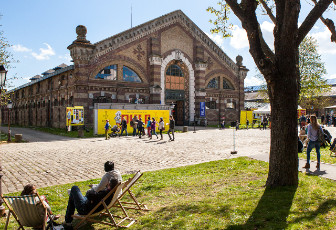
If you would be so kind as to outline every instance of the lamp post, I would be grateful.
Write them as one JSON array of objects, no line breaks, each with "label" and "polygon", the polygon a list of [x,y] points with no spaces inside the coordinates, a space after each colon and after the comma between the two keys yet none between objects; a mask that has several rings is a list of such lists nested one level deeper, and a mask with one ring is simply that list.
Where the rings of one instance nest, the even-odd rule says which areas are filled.
[{"label": "lamp post", "polygon": [[12,108],[12,103],[10,100],[7,104],[8,112],[8,140],[6,141],[11,142],[11,134],[10,125],[10,121],[11,115],[10,117],[10,112]]},{"label": "lamp post", "polygon": [[[2,99],[2,90],[5,84],[6,79],[7,71],[3,65],[0,65],[0,103]],[[2,196],[2,175],[3,177],[2,170],[2,166],[1,162],[2,158],[0,156],[0,193]],[[0,217],[4,215],[5,213],[5,209],[3,205],[3,201],[1,197],[0,198]],[[0,110],[1,108],[1,102],[0,104]],[[0,127],[1,125],[1,119],[0,121]]]}]

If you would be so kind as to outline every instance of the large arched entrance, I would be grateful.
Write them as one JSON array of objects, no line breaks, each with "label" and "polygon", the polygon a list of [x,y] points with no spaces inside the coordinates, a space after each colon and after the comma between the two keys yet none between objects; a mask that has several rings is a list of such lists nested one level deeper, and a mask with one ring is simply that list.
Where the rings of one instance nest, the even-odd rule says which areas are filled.
[{"label": "large arched entrance", "polygon": [[189,122],[194,120],[195,106],[195,100],[194,96],[195,92],[194,85],[194,72],[191,64],[181,51],[177,50],[168,55],[162,62],[161,69],[161,87],[162,85],[161,100],[162,104],[170,105],[172,102],[175,106],[173,110],[173,115],[177,125],[185,125]]}]

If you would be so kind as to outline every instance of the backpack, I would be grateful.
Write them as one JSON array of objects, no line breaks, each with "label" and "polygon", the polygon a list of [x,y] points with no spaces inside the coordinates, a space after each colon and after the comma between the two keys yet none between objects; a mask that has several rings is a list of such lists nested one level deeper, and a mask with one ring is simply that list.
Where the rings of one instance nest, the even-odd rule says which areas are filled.
[{"label": "backpack", "polygon": [[134,123],[132,119],[130,122],[131,127],[132,126],[134,126]]}]

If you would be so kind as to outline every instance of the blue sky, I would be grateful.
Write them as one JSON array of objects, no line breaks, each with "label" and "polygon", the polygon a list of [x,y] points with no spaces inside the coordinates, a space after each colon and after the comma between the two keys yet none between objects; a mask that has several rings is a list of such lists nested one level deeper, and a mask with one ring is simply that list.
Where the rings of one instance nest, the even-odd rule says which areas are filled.
[{"label": "blue sky", "polygon": [[[47,70],[55,67],[63,63],[71,65],[68,47],[76,38],[75,29],[77,25],[85,25],[88,31],[87,39],[94,43],[130,28],[131,24],[131,4],[133,11],[133,27],[175,10],[181,9],[187,16],[216,42],[233,61],[238,54],[244,57],[243,63],[250,71],[245,81],[245,86],[256,85],[260,84],[260,80],[256,78],[255,65],[248,51],[248,44],[246,35],[239,22],[232,14],[231,21],[235,26],[233,32],[234,38],[223,39],[220,35],[210,35],[211,26],[209,19],[214,17],[206,11],[208,6],[216,6],[217,0],[186,0],[182,1],[172,0],[168,1],[148,0],[137,1],[133,0],[116,1],[112,0],[59,0],[55,1],[41,0],[0,0],[1,6],[0,12],[3,16],[0,21],[4,35],[12,46],[10,50],[19,63],[14,64],[15,68],[9,69],[8,77],[18,76],[19,80],[13,80],[11,85],[15,87],[28,82],[30,78]],[[318,22],[310,34],[316,38],[319,44],[319,51],[326,65],[327,73],[326,78],[336,78],[336,44],[330,42],[330,35],[322,23]],[[261,15],[260,20],[262,30],[267,42],[272,46],[272,31],[273,25],[267,17]],[[306,1],[302,1],[302,6],[300,22],[302,22],[303,18],[311,7]],[[331,10],[324,15],[331,18],[336,22],[335,11]]]}]

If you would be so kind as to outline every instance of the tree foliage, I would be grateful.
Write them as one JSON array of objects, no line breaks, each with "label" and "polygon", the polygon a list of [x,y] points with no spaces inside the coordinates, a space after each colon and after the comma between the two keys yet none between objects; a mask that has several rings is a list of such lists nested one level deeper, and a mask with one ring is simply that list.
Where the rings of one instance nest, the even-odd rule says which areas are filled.
[{"label": "tree foliage", "polygon": [[317,50],[318,47],[317,42],[313,37],[307,36],[299,46],[299,51],[300,55],[299,58],[300,78],[301,88],[299,96],[299,103],[302,107],[307,108],[321,108],[325,106],[328,102],[327,98],[326,100],[322,99],[322,96],[332,89],[331,87],[323,77],[327,72],[325,68],[324,62],[321,61],[321,57]]}]

